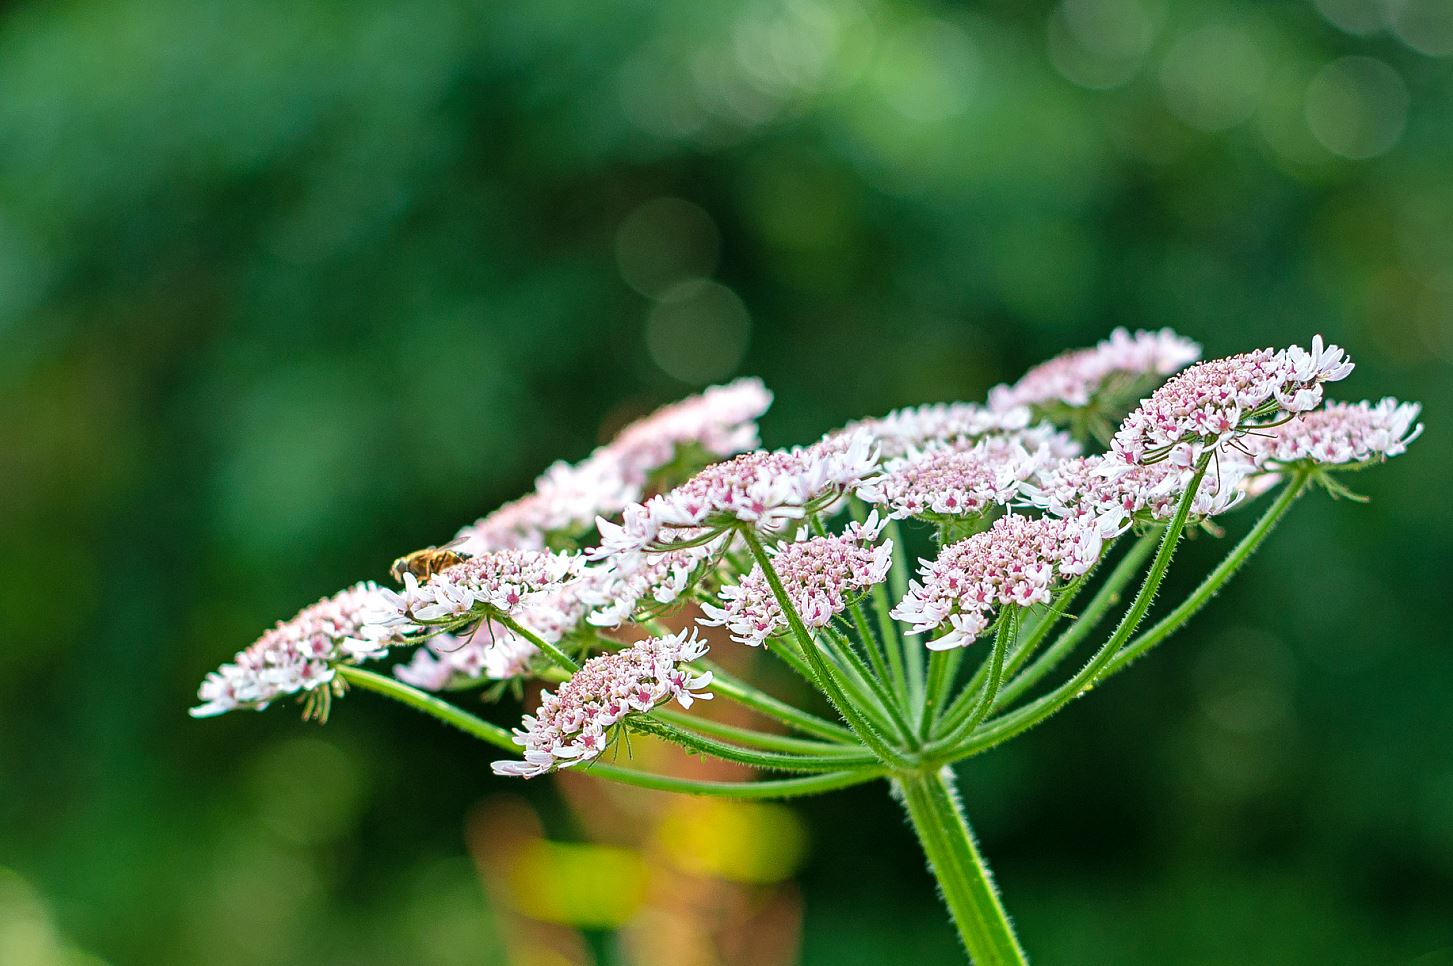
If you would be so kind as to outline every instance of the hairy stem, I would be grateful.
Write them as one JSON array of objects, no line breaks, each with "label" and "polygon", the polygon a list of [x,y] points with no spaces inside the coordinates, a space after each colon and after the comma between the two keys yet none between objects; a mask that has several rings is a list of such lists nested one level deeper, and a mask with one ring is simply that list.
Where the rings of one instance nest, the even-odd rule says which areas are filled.
[{"label": "hairy stem", "polygon": [[903,804],[967,952],[975,966],[1001,966],[1005,964],[1023,964],[1027,961],[999,898],[988,867],[977,848],[974,838],[958,799],[951,770],[946,767],[936,771],[914,773],[894,778],[894,791]]},{"label": "hairy stem", "polygon": [[906,764],[906,759],[888,744],[879,732],[845,697],[835,682],[814,640],[795,609],[759,538],[749,526],[740,531],[748,547],[771,587],[776,601],[801,649],[817,674],[819,686],[843,719],[867,746],[884,761],[896,765]]},{"label": "hairy stem", "polygon": [[800,709],[768,694],[736,677],[711,661],[701,660],[696,663],[713,674],[711,689],[713,693],[723,696],[800,732],[832,741],[857,743],[854,734],[848,729]]},{"label": "hairy stem", "polygon": [[1121,670],[1175,632],[1212,599],[1226,582],[1243,566],[1295,502],[1307,489],[1311,477],[1300,473],[1287,484],[1274,502],[1252,528],[1188,598],[1149,629],[1132,640],[1108,665],[1100,675],[1102,679]]}]

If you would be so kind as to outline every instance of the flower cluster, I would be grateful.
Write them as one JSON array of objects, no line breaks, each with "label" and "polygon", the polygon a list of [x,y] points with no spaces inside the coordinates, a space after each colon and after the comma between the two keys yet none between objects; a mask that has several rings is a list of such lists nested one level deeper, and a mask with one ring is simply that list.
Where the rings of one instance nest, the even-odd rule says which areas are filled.
[{"label": "flower cluster", "polygon": [[593,576],[587,598],[591,608],[587,621],[599,627],[615,627],[637,615],[642,609],[655,610],[664,609],[677,602],[731,543],[731,533],[713,534],[708,531],[667,528],[658,536],[673,548],[650,554],[620,554],[609,557],[592,569]]},{"label": "flower cluster", "polygon": [[[1065,460],[1043,473],[1037,481],[1021,488],[1028,503],[1059,517],[1087,517],[1095,521],[1103,536],[1120,533],[1136,520],[1170,520],[1195,476],[1194,470],[1168,461],[1124,468],[1115,467],[1102,455]],[[1216,471],[1204,474],[1190,508],[1192,518],[1203,519],[1218,515],[1234,507],[1246,493],[1243,483],[1256,466],[1233,449],[1218,464]]]},{"label": "flower cluster", "polygon": [[389,639],[368,638],[364,629],[367,616],[378,605],[384,592],[371,583],[361,583],[307,607],[288,621],[280,622],[218,670],[209,674],[199,689],[200,704],[189,712],[196,717],[209,717],[240,708],[261,710],[279,697],[302,692],[310,692],[335,680],[334,663],[353,662],[382,655]]},{"label": "flower cluster", "polygon": [[626,426],[599,454],[607,454],[618,465],[620,476],[637,489],[646,485],[652,473],[671,462],[682,446],[694,446],[709,456],[719,458],[756,449],[760,444],[756,422],[770,406],[773,396],[757,378],[743,378],[726,385],[709,388],[700,395],[662,407],[653,413]]},{"label": "flower cluster", "polygon": [[1031,369],[1015,383],[997,386],[988,394],[991,409],[1002,411],[1029,406],[1044,408],[1059,406],[1079,408],[1088,406],[1095,397],[1106,391],[1118,396],[1121,386],[1132,386],[1147,378],[1167,376],[1200,358],[1201,346],[1167,328],[1156,332],[1138,331],[1132,334],[1123,328],[1116,328],[1109,337],[1091,348],[1067,352]]},{"label": "flower cluster", "polygon": [[[786,595],[805,625],[822,628],[847,607],[850,595],[861,594],[886,579],[892,561],[893,543],[887,540],[876,543],[883,527],[875,511],[862,523],[850,523],[840,535],[805,538],[773,549],[772,567],[782,582]],[[718,593],[723,605],[702,604],[705,615],[700,624],[726,627],[735,641],[756,647],[788,624],[761,567],[756,565],[737,585],[725,587]]]},{"label": "flower cluster", "polygon": [[523,728],[515,730],[515,742],[524,749],[523,760],[495,761],[492,766],[495,774],[532,777],[593,760],[607,748],[609,729],[629,715],[643,713],[673,699],[688,709],[696,698],[710,699],[711,694],[700,691],[711,683],[711,672],[696,673],[686,666],[706,653],[707,647],[693,632],[648,639],[620,651],[591,658],[555,692],[544,691],[536,713],[523,718]]},{"label": "flower cluster", "polygon": [[856,421],[825,436],[829,439],[863,433],[869,434],[877,444],[880,457],[885,460],[894,459],[935,444],[964,445],[994,434],[1018,434],[1031,426],[1031,413],[1027,407],[993,409],[977,403],[954,402],[923,405],[898,409],[885,416]]},{"label": "flower cluster", "polygon": [[405,573],[403,591],[381,590],[369,624],[383,633],[398,636],[426,632],[443,624],[452,629],[493,614],[516,617],[545,603],[549,612],[558,609],[558,600],[551,599],[580,579],[584,563],[580,555],[531,550],[502,550],[477,555],[442,570],[421,584],[412,573]]},{"label": "flower cluster", "polygon": [[1192,465],[1206,449],[1215,449],[1258,425],[1256,421],[1279,415],[1287,416],[1311,410],[1321,402],[1324,383],[1345,378],[1354,368],[1339,346],[1324,346],[1320,336],[1316,336],[1309,351],[1294,346],[1280,351],[1264,349],[1197,364],[1168,381],[1125,418],[1111,445],[1118,469],[1170,459],[1182,466]]},{"label": "flower cluster", "polygon": [[996,608],[1012,605],[1021,607],[1050,602],[1056,580],[1084,574],[1097,562],[1104,542],[1095,522],[1081,518],[1033,518],[1012,514],[999,519],[989,529],[944,548],[936,559],[921,561],[920,580],[911,581],[907,594],[892,611],[893,618],[910,623],[917,634],[949,625],[948,632],[926,644],[930,649],[941,650],[968,645],[993,623]]},{"label": "flower cluster", "polygon": [[535,645],[494,621],[484,620],[466,635],[441,634],[431,637],[414,652],[410,661],[395,668],[394,673],[399,680],[423,690],[436,691],[459,687],[485,680],[502,680],[524,675],[538,651]]},{"label": "flower cluster", "polygon": [[1266,433],[1249,435],[1242,444],[1257,460],[1285,464],[1308,462],[1331,465],[1361,463],[1400,455],[1421,433],[1423,424],[1416,422],[1422,408],[1417,403],[1401,403],[1391,397],[1376,402],[1330,403],[1321,409],[1304,414]]},{"label": "flower cluster", "polygon": [[814,509],[827,509],[875,468],[876,456],[871,437],[864,432],[823,440],[807,447],[749,453],[709,466],[677,488],[625,509],[622,523],[597,520],[602,545],[590,554],[597,559],[615,554],[664,549],[671,545],[661,540],[663,528],[723,527],[739,520],[772,531]]},{"label": "flower cluster", "polygon": [[682,450],[695,450],[707,458],[720,458],[755,448],[759,444],[756,421],[771,405],[772,395],[758,379],[744,378],[667,406],[626,426],[610,443],[600,447],[579,463],[556,462],[537,479],[534,491],[459,531],[464,552],[477,553],[505,549],[543,549],[556,534],[573,539],[588,529],[597,516],[612,517],[643,497],[652,475],[675,460]]},{"label": "flower cluster", "polygon": [[889,461],[881,473],[862,482],[855,492],[861,500],[885,507],[890,518],[922,517],[931,518],[955,517],[979,513],[992,506],[1008,504],[1037,473],[1063,460],[1065,451],[1073,451],[1067,441],[1051,447],[1049,440],[1026,434],[989,437],[967,447],[939,446]]}]

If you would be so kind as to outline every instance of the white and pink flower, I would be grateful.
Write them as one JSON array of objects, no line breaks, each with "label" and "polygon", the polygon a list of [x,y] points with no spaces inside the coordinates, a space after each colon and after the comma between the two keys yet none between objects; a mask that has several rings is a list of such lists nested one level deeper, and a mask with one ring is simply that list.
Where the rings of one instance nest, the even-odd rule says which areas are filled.
[{"label": "white and pink flower", "polygon": [[1048,408],[1058,406],[1081,408],[1090,405],[1096,396],[1107,391],[1120,395],[1148,378],[1170,375],[1198,359],[1201,352],[1200,345],[1166,328],[1156,332],[1138,331],[1133,334],[1123,328],[1116,328],[1107,339],[1090,348],[1067,352],[1029,370],[1016,383],[999,385],[989,392],[989,405],[995,411],[1011,411],[1020,407]]},{"label": "white and pink flower", "polygon": [[515,731],[515,742],[524,749],[523,760],[494,761],[492,768],[496,774],[529,778],[592,761],[606,750],[612,727],[631,715],[645,713],[672,700],[689,709],[695,700],[712,698],[704,689],[711,683],[711,672],[695,672],[687,665],[705,654],[708,648],[693,631],[644,640],[617,652],[600,655],[589,660],[555,692],[543,691],[538,711],[523,718],[523,726]]},{"label": "white and pink flower", "polygon": [[[845,610],[851,597],[862,594],[885,580],[892,563],[893,541],[877,542],[883,525],[875,511],[864,522],[849,524],[841,534],[806,538],[770,549],[773,570],[778,574],[793,608],[807,627],[823,627]],[[774,634],[788,627],[786,619],[761,567],[756,565],[737,585],[723,587],[718,595],[722,605],[703,604],[702,625],[726,627],[735,641],[757,647]]]},{"label": "white and pink flower", "polygon": [[935,559],[921,561],[919,580],[911,580],[908,592],[890,614],[896,619],[910,624],[915,634],[947,628],[947,632],[927,643],[930,649],[941,650],[968,645],[992,625],[1001,607],[1024,607],[1051,602],[1056,584],[1085,573],[1098,561],[1103,545],[1102,533],[1094,521],[1082,518],[1034,518],[1011,514],[996,521],[989,529],[944,548]]},{"label": "white and pink flower", "polygon": [[1324,346],[1321,336],[1314,337],[1310,351],[1297,347],[1276,351],[1268,348],[1196,364],[1167,382],[1127,416],[1112,441],[1112,464],[1119,470],[1169,459],[1183,466],[1192,466],[1206,450],[1215,450],[1261,425],[1313,409],[1321,402],[1324,382],[1344,379],[1354,367],[1338,346]]},{"label": "white and pink flower", "polygon": [[195,717],[209,717],[237,709],[261,710],[279,697],[311,691],[333,683],[336,663],[356,663],[384,655],[391,638],[388,634],[372,637],[363,632],[368,615],[382,602],[384,591],[371,583],[360,583],[305,608],[288,621],[279,622],[229,662],[207,676],[199,690],[200,705],[189,712]]}]

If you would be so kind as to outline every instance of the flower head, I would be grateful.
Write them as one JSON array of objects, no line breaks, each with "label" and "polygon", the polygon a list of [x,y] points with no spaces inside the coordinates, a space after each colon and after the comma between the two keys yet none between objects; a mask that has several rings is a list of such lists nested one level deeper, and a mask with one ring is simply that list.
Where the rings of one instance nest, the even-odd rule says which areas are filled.
[{"label": "flower head", "polygon": [[[823,627],[847,607],[850,596],[863,593],[885,579],[892,563],[892,541],[876,542],[883,528],[875,511],[862,523],[852,523],[839,535],[803,539],[773,549],[772,564],[794,609],[808,627]],[[735,641],[756,647],[776,632],[787,627],[787,622],[760,565],[753,568],[737,585],[724,587],[719,594],[723,606],[703,604],[704,617],[699,623],[727,627]]]},{"label": "flower head", "polygon": [[1000,411],[1026,406],[1045,408],[1060,406],[1079,408],[1088,406],[1097,395],[1107,391],[1122,396],[1126,388],[1140,384],[1145,378],[1165,376],[1177,371],[1200,357],[1201,346],[1167,328],[1156,332],[1138,331],[1132,334],[1123,328],[1116,328],[1107,339],[1090,348],[1067,352],[1029,370],[1016,383],[997,386],[989,394],[990,407]]},{"label": "flower head", "polygon": [[694,449],[707,458],[720,458],[758,446],[757,420],[771,404],[772,396],[758,379],[744,378],[661,408],[627,426],[613,439],[576,464],[558,460],[540,475],[533,491],[459,531],[463,551],[475,554],[504,549],[544,549],[555,536],[574,541],[588,531],[597,517],[612,518],[643,497],[653,474],[674,461],[683,449]]},{"label": "flower head", "polygon": [[874,468],[876,455],[866,432],[821,441],[808,447],[749,453],[709,466],[678,487],[627,508],[620,524],[597,520],[602,545],[590,554],[596,560],[608,555],[667,548],[661,539],[663,528],[724,527],[736,522],[749,523],[764,531],[778,530],[788,521],[801,518],[810,509],[823,509],[832,505]]},{"label": "flower head", "polygon": [[394,668],[395,676],[401,681],[427,691],[438,691],[484,680],[503,680],[525,674],[538,650],[536,646],[498,623],[486,620],[465,635],[440,634],[430,638],[415,651],[410,661]]},{"label": "flower head", "polygon": [[1025,446],[1030,437],[1011,435],[985,438],[976,444],[959,447],[940,446],[889,461],[881,473],[866,480],[856,488],[859,499],[885,507],[890,518],[919,517],[958,517],[982,512],[991,506],[1008,504],[1035,474],[1060,459],[1044,441],[1033,447]]},{"label": "flower head", "polygon": [[1331,465],[1358,463],[1400,455],[1421,433],[1423,424],[1416,422],[1421,409],[1417,403],[1401,403],[1391,397],[1378,402],[1330,403],[1321,409],[1303,414],[1272,430],[1247,436],[1242,445],[1258,459],[1283,464],[1306,462]]},{"label": "flower head", "polygon": [[1344,378],[1353,369],[1338,346],[1324,347],[1320,336],[1316,336],[1309,351],[1294,347],[1279,351],[1264,349],[1197,364],[1171,379],[1126,417],[1111,444],[1117,468],[1150,463],[1169,458],[1183,466],[1192,465],[1205,450],[1219,448],[1224,442],[1242,436],[1260,420],[1307,411],[1321,403],[1323,383]]},{"label": "flower head", "polygon": [[383,590],[370,583],[361,583],[307,607],[289,620],[280,622],[216,671],[209,674],[199,689],[200,705],[189,712],[195,717],[209,717],[240,708],[260,710],[281,696],[314,690],[334,682],[336,662],[354,663],[384,654],[388,640],[364,637],[365,616],[380,603]]},{"label": "flower head", "polygon": [[920,580],[911,581],[908,592],[891,613],[895,619],[910,623],[917,634],[949,625],[949,632],[928,643],[930,649],[941,650],[969,644],[992,624],[996,609],[1011,605],[1025,607],[1050,601],[1056,580],[1086,573],[1098,558],[1104,541],[1095,522],[1077,518],[1033,518],[1013,514],[998,519],[990,529],[943,548],[936,559],[921,561]]},{"label": "flower head", "polygon": [[519,618],[535,607],[552,614],[559,608],[558,594],[581,579],[585,561],[577,554],[527,550],[500,550],[471,557],[440,571],[421,584],[412,573],[405,573],[403,591],[381,591],[370,617],[370,633],[408,635],[440,628],[453,629],[474,623],[481,617],[504,615]]},{"label": "flower head", "polygon": [[[1022,488],[1028,503],[1059,517],[1087,518],[1095,522],[1102,535],[1109,536],[1124,531],[1134,520],[1170,520],[1195,475],[1195,470],[1168,461],[1124,468],[1114,467],[1103,455],[1064,460],[1043,472],[1036,481]],[[1190,510],[1192,518],[1203,519],[1221,514],[1236,505],[1246,493],[1241,484],[1256,467],[1236,450],[1228,450],[1216,467],[1203,476]]]},{"label": "flower head", "polygon": [[688,709],[696,698],[710,699],[711,695],[700,691],[711,682],[711,673],[695,673],[686,666],[706,653],[707,648],[694,631],[645,640],[617,652],[604,654],[589,660],[555,692],[543,691],[537,713],[523,718],[523,727],[515,731],[515,742],[524,749],[523,759],[493,762],[495,774],[532,777],[593,760],[607,748],[610,728],[631,714],[643,713],[673,699]]},{"label": "flower head", "polygon": [[937,444],[965,445],[994,434],[1017,434],[1031,425],[1031,413],[1027,407],[993,409],[976,403],[954,402],[923,405],[898,409],[885,416],[857,421],[827,435],[826,439],[866,432],[877,445],[881,459],[891,460]]}]

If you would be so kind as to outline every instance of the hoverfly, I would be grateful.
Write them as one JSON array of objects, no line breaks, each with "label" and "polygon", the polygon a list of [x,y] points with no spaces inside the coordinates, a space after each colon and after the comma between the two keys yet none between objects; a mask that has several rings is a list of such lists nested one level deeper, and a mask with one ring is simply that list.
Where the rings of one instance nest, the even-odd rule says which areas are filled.
[{"label": "hoverfly", "polygon": [[418,580],[426,580],[440,571],[469,559],[471,555],[459,552],[455,549],[466,540],[463,536],[438,547],[432,546],[409,553],[395,560],[392,565],[390,572],[397,581],[403,582],[405,573],[412,573]]}]

